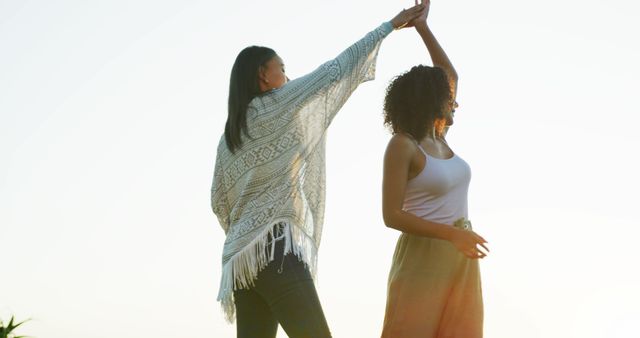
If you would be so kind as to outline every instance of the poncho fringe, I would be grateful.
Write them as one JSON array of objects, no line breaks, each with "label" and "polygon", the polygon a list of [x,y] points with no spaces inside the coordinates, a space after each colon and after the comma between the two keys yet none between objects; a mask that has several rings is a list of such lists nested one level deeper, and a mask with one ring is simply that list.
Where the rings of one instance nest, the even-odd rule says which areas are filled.
[{"label": "poncho fringe", "polygon": [[[232,292],[227,292],[227,290],[245,289],[253,286],[258,273],[274,260],[275,240],[269,243],[269,238],[275,238],[274,233],[274,226],[269,226],[264,233],[257,238],[244,249],[231,258],[223,268],[222,278],[218,298],[221,303],[223,312],[227,321],[231,323],[235,318],[235,306]],[[312,276],[316,279],[317,265],[317,249],[313,241],[296,228],[287,223],[283,223],[284,225],[282,237],[277,239],[285,241],[283,256],[292,253],[309,268]],[[275,222],[275,225],[281,222]],[[268,249],[270,243],[270,249]]]}]

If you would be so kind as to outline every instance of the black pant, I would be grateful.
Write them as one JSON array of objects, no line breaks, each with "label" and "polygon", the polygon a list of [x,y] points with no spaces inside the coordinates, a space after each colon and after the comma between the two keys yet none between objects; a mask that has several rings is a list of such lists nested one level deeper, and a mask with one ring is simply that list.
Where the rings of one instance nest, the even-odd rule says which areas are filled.
[{"label": "black pant", "polygon": [[275,259],[268,264],[258,275],[254,287],[249,289],[235,290],[234,295],[236,308],[237,332],[237,338],[276,338],[278,322],[290,338],[330,338],[331,336],[312,278],[308,269],[296,256],[290,253],[283,257],[284,239],[277,239],[281,226],[277,226],[276,236]]}]

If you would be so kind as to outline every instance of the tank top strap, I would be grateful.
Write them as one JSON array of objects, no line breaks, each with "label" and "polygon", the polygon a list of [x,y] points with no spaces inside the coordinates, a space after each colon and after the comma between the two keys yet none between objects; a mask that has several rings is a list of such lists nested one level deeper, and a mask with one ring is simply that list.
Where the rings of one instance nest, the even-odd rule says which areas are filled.
[{"label": "tank top strap", "polygon": [[412,139],[413,141],[418,148],[425,156],[426,157],[428,157],[429,156],[422,146],[413,138]]},{"label": "tank top strap", "polygon": [[416,144],[419,149],[425,156],[425,157],[429,157],[429,156],[422,146],[418,143],[416,141]]},{"label": "tank top strap", "polygon": [[423,154],[427,157],[429,156],[423,148],[412,135],[408,134],[404,134],[409,137]]}]

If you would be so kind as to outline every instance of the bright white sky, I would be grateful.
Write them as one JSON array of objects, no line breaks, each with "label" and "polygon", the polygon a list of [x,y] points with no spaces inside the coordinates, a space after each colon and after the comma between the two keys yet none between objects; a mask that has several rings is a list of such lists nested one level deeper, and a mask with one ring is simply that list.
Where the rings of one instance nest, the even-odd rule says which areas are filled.
[{"label": "bright white sky", "polygon": [[[1,0],[0,5],[0,255],[1,261],[0,314],[34,319],[17,333],[47,338],[178,337],[234,337],[235,327],[224,322],[216,297],[224,235],[208,205],[216,143],[224,126],[229,72],[237,53],[250,43],[271,46],[284,58],[290,78],[299,77],[333,56],[413,1],[227,1],[147,0],[87,1]],[[430,23],[460,74],[458,119],[448,138],[455,151],[470,163],[473,173],[470,195],[470,215],[478,232],[490,241],[492,254],[482,262],[486,338],[639,337],[640,274],[637,257],[639,182],[638,88],[640,75],[639,4],[623,0],[512,1],[433,0]],[[407,30],[391,33],[381,47],[376,81],[360,86],[330,128],[327,150],[328,186],[325,232],[319,258],[319,293],[334,337],[379,337],[384,311],[387,275],[398,232],[383,227],[380,209],[381,158],[389,135],[382,125],[381,109],[385,85],[394,75],[428,59],[415,31]]]}]

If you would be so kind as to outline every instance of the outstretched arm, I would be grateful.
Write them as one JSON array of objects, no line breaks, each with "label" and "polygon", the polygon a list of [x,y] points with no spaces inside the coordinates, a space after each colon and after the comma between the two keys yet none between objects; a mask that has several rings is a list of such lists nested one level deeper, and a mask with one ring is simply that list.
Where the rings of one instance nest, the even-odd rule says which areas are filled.
[{"label": "outstretched arm", "polygon": [[[421,37],[427,49],[432,61],[433,65],[442,68],[448,76],[453,98],[455,99],[457,88],[458,76],[452,64],[444,50],[435,37],[427,23],[427,19],[429,11],[430,0],[421,0],[421,4],[426,8],[422,15],[412,21],[413,25]],[[417,5],[418,0],[416,0]]]},{"label": "outstretched arm", "polygon": [[[278,105],[271,103],[271,110],[284,113],[293,112],[287,107],[312,107],[308,111],[307,118],[314,120],[321,120],[326,129],[335,115],[359,84],[374,79],[377,53],[383,39],[395,29],[410,26],[414,19],[424,14],[425,7],[421,4],[401,11],[390,20],[384,23],[347,48],[335,58],[323,64],[311,73],[288,82],[270,95]],[[297,108],[296,113],[300,124],[312,125],[313,121],[304,121],[303,111]],[[309,100],[318,100],[318,105],[325,109],[315,109]]]}]

